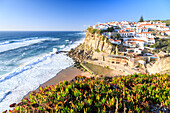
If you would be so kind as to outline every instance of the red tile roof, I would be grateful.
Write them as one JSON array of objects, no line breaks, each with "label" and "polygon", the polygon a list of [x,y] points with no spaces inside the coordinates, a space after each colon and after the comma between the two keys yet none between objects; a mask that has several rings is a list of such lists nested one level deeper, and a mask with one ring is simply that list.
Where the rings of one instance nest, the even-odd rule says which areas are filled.
[{"label": "red tile roof", "polygon": [[143,29],[149,29],[147,28],[140,28]]},{"label": "red tile roof", "polygon": [[151,32],[141,32],[144,34],[151,34]]},{"label": "red tile roof", "polygon": [[128,41],[135,41],[146,42],[144,40],[136,39],[128,39]]}]

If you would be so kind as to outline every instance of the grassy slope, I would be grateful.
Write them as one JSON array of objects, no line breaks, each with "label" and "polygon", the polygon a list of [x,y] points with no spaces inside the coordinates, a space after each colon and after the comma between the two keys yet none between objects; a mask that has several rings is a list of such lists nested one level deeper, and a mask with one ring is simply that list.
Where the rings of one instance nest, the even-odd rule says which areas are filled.
[{"label": "grassy slope", "polygon": [[170,53],[170,45],[169,47],[170,43],[170,39],[160,39],[153,45],[150,46],[153,48],[159,49],[166,52],[167,51],[169,51]]},{"label": "grassy slope", "polygon": [[[25,99],[21,102],[17,104],[13,104],[12,106],[16,106],[12,112],[24,112],[29,111],[34,112],[38,111],[41,112],[45,111],[50,112],[63,112],[63,113],[67,112],[71,113],[80,112],[104,112],[102,113],[109,112],[117,112],[115,111],[121,112],[126,111],[145,112],[153,110],[160,110],[165,108],[170,107],[170,96],[169,92],[170,90],[169,86],[170,80],[170,76],[165,74],[163,75],[157,74],[153,75],[143,74],[133,74],[135,75],[124,76],[117,78],[111,78],[107,77],[103,78],[102,77],[98,78],[88,78],[79,76],[74,79],[70,82],[64,81],[54,86],[47,87],[41,90],[37,93],[33,92],[29,97]],[[158,107],[155,107],[157,103]]]},{"label": "grassy slope", "polygon": [[170,25],[170,19],[168,20],[163,20],[162,22],[166,23],[169,27]]}]

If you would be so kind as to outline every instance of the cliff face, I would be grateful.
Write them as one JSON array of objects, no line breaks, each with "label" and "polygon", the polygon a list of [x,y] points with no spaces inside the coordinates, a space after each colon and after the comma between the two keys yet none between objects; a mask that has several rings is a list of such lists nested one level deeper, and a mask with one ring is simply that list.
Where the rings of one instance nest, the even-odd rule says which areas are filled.
[{"label": "cliff face", "polygon": [[99,33],[95,33],[93,34],[88,31],[87,30],[85,40],[83,44],[81,44],[77,47],[68,52],[68,55],[74,59],[81,62],[84,60],[89,59],[87,60],[92,60],[96,59],[103,60],[105,56],[109,55],[110,54],[114,51],[116,47],[109,42],[107,38],[106,38],[100,34]]},{"label": "cliff face", "polygon": [[167,58],[162,58],[154,63],[155,64],[149,65],[151,64],[147,64],[147,69],[150,74],[160,73],[163,74],[165,73],[170,74],[170,57],[165,57]]}]

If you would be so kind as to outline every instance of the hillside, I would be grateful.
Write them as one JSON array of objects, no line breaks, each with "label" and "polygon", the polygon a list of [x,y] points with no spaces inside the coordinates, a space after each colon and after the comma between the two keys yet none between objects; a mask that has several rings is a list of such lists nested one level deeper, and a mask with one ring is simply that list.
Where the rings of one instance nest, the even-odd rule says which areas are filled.
[{"label": "hillside", "polygon": [[116,53],[117,48],[119,48],[119,51],[123,50],[126,48],[121,45],[117,46],[109,42],[108,38],[105,37],[107,36],[102,35],[100,30],[89,28],[88,27],[86,34],[85,40],[84,43],[75,48],[68,52],[68,55],[74,59],[80,62],[84,61],[85,60],[101,60],[101,61],[105,60],[107,56],[113,53]]},{"label": "hillside", "polygon": [[165,23],[169,26],[170,26],[170,19],[166,20],[160,20]]},{"label": "hillside", "polygon": [[156,112],[156,113],[164,111],[165,112],[170,112],[170,101],[169,88],[168,83],[169,85],[170,80],[169,76],[165,74],[164,75],[158,74],[153,75],[143,74],[133,74],[135,75],[124,76],[116,78],[107,77],[87,78],[82,76],[78,76],[74,78],[71,82],[64,81],[54,86],[46,87],[43,89],[40,88],[40,91],[37,93],[33,92],[28,98],[23,99],[20,103],[16,104],[16,103],[12,104],[11,107],[16,107],[11,111],[8,112],[54,112],[67,113],[65,112],[72,113],[78,112],[91,113],[89,112],[99,113],[114,112],[112,113],[133,112]]},{"label": "hillside", "polygon": [[169,27],[170,25],[170,19],[166,19],[168,20],[147,20],[150,21],[154,21],[155,22],[160,21],[167,24]]}]

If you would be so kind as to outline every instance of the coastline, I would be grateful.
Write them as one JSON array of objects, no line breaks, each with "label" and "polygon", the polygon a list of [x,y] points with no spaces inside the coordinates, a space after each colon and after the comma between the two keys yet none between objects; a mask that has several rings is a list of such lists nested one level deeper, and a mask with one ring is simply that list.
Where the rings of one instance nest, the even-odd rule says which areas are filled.
[{"label": "coastline", "polygon": [[32,93],[30,92],[36,91],[34,92],[38,92],[41,86],[41,88],[42,88],[58,84],[58,83],[63,81],[64,80],[68,81],[72,80],[75,76],[84,74],[86,72],[84,72],[79,69],[78,69],[72,65],[73,66],[71,66],[67,68],[62,70],[58,73],[52,78],[42,84],[35,90],[31,91],[26,95],[22,98],[26,98],[30,96],[28,95]]}]

